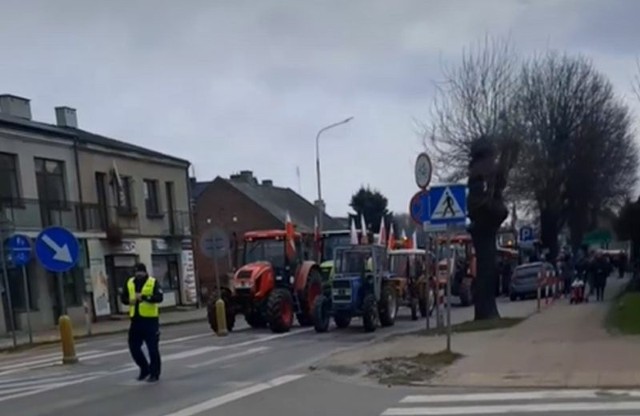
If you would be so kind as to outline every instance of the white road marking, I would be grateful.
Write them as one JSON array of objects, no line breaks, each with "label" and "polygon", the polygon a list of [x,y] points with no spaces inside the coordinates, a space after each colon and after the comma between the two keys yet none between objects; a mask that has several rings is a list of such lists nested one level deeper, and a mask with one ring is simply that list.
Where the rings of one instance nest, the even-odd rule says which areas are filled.
[{"label": "white road marking", "polygon": [[640,397],[640,390],[545,390],[541,391],[512,392],[498,393],[482,393],[460,394],[430,395],[412,395],[406,397],[399,402],[404,404],[415,403],[434,403],[457,402],[501,401],[551,400],[572,399],[594,399],[603,398],[609,396],[625,396],[619,398],[635,398]]},{"label": "white road marking", "polygon": [[219,407],[223,405],[243,398],[287,383],[289,383],[305,377],[305,375],[301,375],[286,375],[263,383],[259,383],[237,391],[223,395],[169,414],[163,416],[191,416]]},{"label": "white road marking", "polygon": [[313,328],[305,328],[296,330],[285,333],[272,335],[258,338],[251,340],[227,346],[224,348],[236,348],[248,346],[272,340],[299,334],[313,331]]},{"label": "white road marking", "polygon": [[163,362],[167,362],[187,358],[208,353],[214,351],[218,351],[224,348],[223,347],[217,346],[210,346],[206,347],[202,347],[181,352],[167,355],[163,358]]},{"label": "white road marking", "polygon": [[[77,375],[75,380],[58,382],[51,382],[45,379],[43,381],[40,386],[30,386],[22,389],[23,391],[18,392],[4,396],[0,396],[0,402],[33,395],[58,388],[82,383],[96,379],[106,374],[103,372],[96,372],[98,373],[81,374]],[[4,391],[5,394],[10,392]]]},{"label": "white road marking", "polygon": [[640,410],[640,401],[613,401],[609,402],[588,402],[566,403],[540,403],[518,404],[475,406],[431,407],[419,407],[391,408],[382,413],[382,416],[437,416],[470,415],[486,415],[509,414],[532,413],[569,412],[584,412],[607,411],[608,413],[620,411],[631,411]]},{"label": "white road marking", "polygon": [[255,347],[257,348],[252,348],[248,350],[219,357],[203,362],[196,364],[186,366],[193,369],[214,364],[245,356],[249,355],[258,354],[266,351],[270,349],[269,347]]},{"label": "white road marking", "polygon": [[[52,362],[61,361],[62,357],[62,353],[58,353],[47,358],[41,358],[34,360],[28,361],[24,361],[13,364],[0,366],[0,372],[11,370],[18,368],[28,367],[33,365],[37,365]],[[102,352],[99,350],[91,350],[76,354],[80,358],[89,355]]]}]

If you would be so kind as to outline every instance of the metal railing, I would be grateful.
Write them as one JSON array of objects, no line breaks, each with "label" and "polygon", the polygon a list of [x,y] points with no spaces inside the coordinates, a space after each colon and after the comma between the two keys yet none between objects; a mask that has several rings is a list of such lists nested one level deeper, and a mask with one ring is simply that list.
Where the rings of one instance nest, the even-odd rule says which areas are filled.
[{"label": "metal railing", "polygon": [[189,211],[171,211],[165,213],[166,223],[167,229],[165,230],[165,234],[176,237],[183,237],[191,235],[191,219]]},{"label": "metal railing", "polygon": [[1,216],[11,223],[15,229],[32,230],[39,230],[52,226],[60,226],[76,231],[99,231],[103,229],[103,222],[99,205],[67,201],[52,201],[22,198],[9,200],[0,200],[0,208]]}]

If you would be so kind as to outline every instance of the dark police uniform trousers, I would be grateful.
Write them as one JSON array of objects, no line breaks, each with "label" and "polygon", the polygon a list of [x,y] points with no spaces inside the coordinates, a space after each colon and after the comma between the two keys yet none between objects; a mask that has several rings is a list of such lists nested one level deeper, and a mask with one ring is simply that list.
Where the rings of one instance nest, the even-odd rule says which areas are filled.
[{"label": "dark police uniform trousers", "polygon": [[[159,378],[161,371],[161,361],[159,349],[159,338],[160,334],[158,317],[146,317],[140,316],[140,304],[137,303],[132,317],[128,334],[128,343],[131,356],[140,369],[140,374],[141,378],[148,376]],[[157,281],[154,284],[153,294],[150,296],[143,296],[143,300],[152,303],[161,303],[163,299],[163,294]],[[133,282],[135,286],[135,293],[142,293],[143,287],[147,281],[148,277],[141,279],[137,278],[133,278]],[[129,305],[129,291],[127,282],[122,293],[122,302]],[[143,342],[146,346],[150,357],[148,362],[142,349]]]}]

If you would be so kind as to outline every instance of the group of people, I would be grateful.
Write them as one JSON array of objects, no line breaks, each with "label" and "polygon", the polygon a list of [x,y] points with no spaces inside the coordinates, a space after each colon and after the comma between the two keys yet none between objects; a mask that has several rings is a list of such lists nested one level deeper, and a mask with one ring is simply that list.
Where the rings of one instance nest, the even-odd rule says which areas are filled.
[{"label": "group of people", "polygon": [[614,270],[617,269],[619,278],[623,278],[627,265],[626,255],[622,253],[616,256],[609,256],[601,252],[593,251],[587,255],[583,255],[574,261],[570,253],[566,252],[559,256],[558,265],[558,270],[564,280],[564,290],[567,295],[572,287],[573,280],[579,280],[585,283],[588,287],[587,298],[594,293],[597,301],[603,301],[607,280]]}]

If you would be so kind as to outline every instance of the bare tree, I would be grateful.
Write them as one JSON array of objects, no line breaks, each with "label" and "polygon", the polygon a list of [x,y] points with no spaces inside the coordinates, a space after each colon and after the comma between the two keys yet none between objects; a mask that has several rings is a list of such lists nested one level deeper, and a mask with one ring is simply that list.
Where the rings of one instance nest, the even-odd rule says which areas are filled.
[{"label": "bare tree", "polygon": [[590,61],[582,57],[575,57],[549,52],[543,56],[534,58],[525,63],[520,74],[516,113],[523,132],[523,150],[514,176],[513,187],[517,194],[535,202],[540,213],[542,243],[550,252],[552,259],[558,252],[558,232],[565,223],[569,226],[574,248],[579,245],[585,233],[605,206],[621,203],[636,179],[637,150],[630,134],[629,110],[617,99],[610,82],[594,68]]},{"label": "bare tree", "polygon": [[463,52],[462,60],[459,65],[444,71],[445,80],[439,87],[431,123],[426,130],[426,147],[431,150],[438,169],[445,169],[449,180],[460,180],[468,176],[469,193],[468,200],[468,212],[471,223],[470,231],[476,254],[477,274],[473,287],[476,320],[489,319],[499,316],[495,300],[496,275],[496,233],[508,214],[503,194],[507,184],[507,177],[517,158],[518,150],[518,126],[512,123],[513,103],[516,91],[515,77],[518,66],[518,58],[508,41],[486,37],[483,42]]}]

